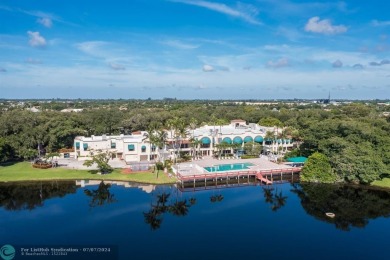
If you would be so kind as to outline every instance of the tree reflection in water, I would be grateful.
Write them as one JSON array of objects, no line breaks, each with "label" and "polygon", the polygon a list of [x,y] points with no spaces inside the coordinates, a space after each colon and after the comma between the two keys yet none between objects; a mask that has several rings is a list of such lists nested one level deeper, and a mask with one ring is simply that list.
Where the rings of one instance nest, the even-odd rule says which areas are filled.
[{"label": "tree reflection in water", "polygon": [[114,197],[114,193],[113,195],[110,191],[111,184],[105,184],[103,180],[101,182],[96,190],[93,190],[85,189],[84,192],[88,197],[92,197],[91,198],[90,204],[89,202],[90,207],[102,206],[106,204],[109,204],[117,201]]},{"label": "tree reflection in water", "polygon": [[156,196],[156,202],[151,204],[151,208],[148,212],[144,212],[144,217],[145,223],[149,224],[152,230],[158,229],[161,225],[163,220],[163,216],[165,213],[169,213],[175,216],[186,216],[188,213],[190,207],[196,203],[196,199],[191,197],[188,204],[186,199],[182,200],[178,200],[177,197],[173,202],[169,200],[171,194],[167,193],[161,193]]},{"label": "tree reflection in water", "polygon": [[270,203],[272,211],[276,211],[278,210],[286,204],[287,196],[283,196],[282,191],[278,192],[278,189],[271,186],[266,186],[262,188],[264,189],[263,190],[265,201],[266,203]]},{"label": "tree reflection in water", "polygon": [[218,194],[220,195],[214,195],[210,197],[210,200],[212,203],[217,202],[221,202],[224,198],[222,194]]},{"label": "tree reflection in water", "polygon": [[[369,223],[369,219],[373,219],[379,217],[390,217],[390,191],[378,190],[363,187],[341,186],[326,184],[301,184],[299,185],[293,185],[292,191],[298,195],[301,201],[301,204],[307,213],[318,219],[335,225],[339,229],[348,231],[353,227],[363,228]],[[326,212],[331,212],[335,214],[335,218],[330,218],[325,215]]]},{"label": "tree reflection in water", "polygon": [[12,183],[2,183],[0,186],[0,206],[7,210],[31,210],[35,209],[44,205],[44,201],[51,198],[58,197],[63,197],[69,194],[76,193],[77,187],[74,181],[46,181],[44,182],[34,182]]}]

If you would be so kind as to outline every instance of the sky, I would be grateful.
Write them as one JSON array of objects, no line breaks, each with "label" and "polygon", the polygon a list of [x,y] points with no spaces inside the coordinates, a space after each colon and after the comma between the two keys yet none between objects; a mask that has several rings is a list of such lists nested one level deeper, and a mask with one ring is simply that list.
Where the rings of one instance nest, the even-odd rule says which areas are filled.
[{"label": "sky", "polygon": [[329,94],[335,99],[390,99],[390,1],[378,0],[317,1],[285,0],[254,0],[250,1],[182,0],[81,1],[69,0],[0,0],[0,98],[87,98],[160,99],[166,97],[184,99],[256,99],[327,98]]}]

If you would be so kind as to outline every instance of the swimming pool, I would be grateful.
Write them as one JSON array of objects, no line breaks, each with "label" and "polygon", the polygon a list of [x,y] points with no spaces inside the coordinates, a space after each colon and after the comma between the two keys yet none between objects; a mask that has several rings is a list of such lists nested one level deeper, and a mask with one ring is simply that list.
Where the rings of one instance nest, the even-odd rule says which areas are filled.
[{"label": "swimming pool", "polygon": [[249,166],[254,166],[254,164],[250,163],[236,163],[234,164],[224,164],[216,165],[208,167],[204,167],[205,170],[209,172],[218,172],[229,171],[242,170],[249,169]]}]

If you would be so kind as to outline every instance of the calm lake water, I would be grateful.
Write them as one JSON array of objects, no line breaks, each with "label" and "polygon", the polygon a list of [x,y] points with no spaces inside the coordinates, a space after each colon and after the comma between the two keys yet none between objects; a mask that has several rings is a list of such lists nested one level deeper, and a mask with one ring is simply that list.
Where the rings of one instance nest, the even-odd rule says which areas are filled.
[{"label": "calm lake water", "polygon": [[[389,243],[390,239],[390,193],[385,191],[338,186],[320,185],[304,185],[287,183],[270,186],[252,186],[196,191],[182,192],[172,186],[160,186],[126,187],[119,185],[103,183],[81,187],[72,181],[64,182],[23,183],[15,184],[0,184],[0,246],[10,243],[16,250],[16,259],[35,259],[18,255],[21,247],[66,247],[70,246],[89,247],[105,247],[112,246],[113,253],[116,249],[118,259],[390,259]],[[115,254],[102,256],[74,255],[54,259],[111,259]],[[337,214],[333,219],[325,216],[326,211]],[[54,257],[42,257],[38,259],[50,259]]]}]

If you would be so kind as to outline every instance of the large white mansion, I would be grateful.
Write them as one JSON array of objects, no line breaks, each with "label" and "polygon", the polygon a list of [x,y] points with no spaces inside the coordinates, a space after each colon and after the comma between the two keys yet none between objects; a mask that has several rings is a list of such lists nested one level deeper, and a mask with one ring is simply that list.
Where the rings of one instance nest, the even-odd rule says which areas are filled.
[{"label": "large white mansion", "polygon": [[[164,154],[164,158],[174,158],[175,151],[179,150],[192,156],[195,151],[197,155],[204,156],[212,156],[217,149],[218,145],[222,143],[229,144],[236,144],[236,147],[243,147],[244,143],[252,142],[262,144],[264,153],[275,152],[285,152],[293,147],[293,141],[290,139],[275,139],[281,130],[273,127],[265,127],[252,123],[247,124],[244,120],[232,120],[230,124],[219,126],[210,126],[206,125],[199,128],[188,130],[188,136],[179,140],[173,131],[167,131],[167,141],[165,146],[160,150],[150,142],[145,131],[134,132],[130,135],[122,135],[110,136],[106,135],[89,137],[79,136],[75,138],[74,143],[75,152],[78,158],[88,157],[91,151],[101,150],[113,152],[113,158],[124,159],[127,163],[145,161],[153,161],[157,158],[158,154]],[[228,153],[233,153],[239,149],[228,148],[223,152]],[[272,132],[274,136],[273,140],[266,138],[267,132]],[[191,144],[191,140],[197,140],[196,148]]]}]

